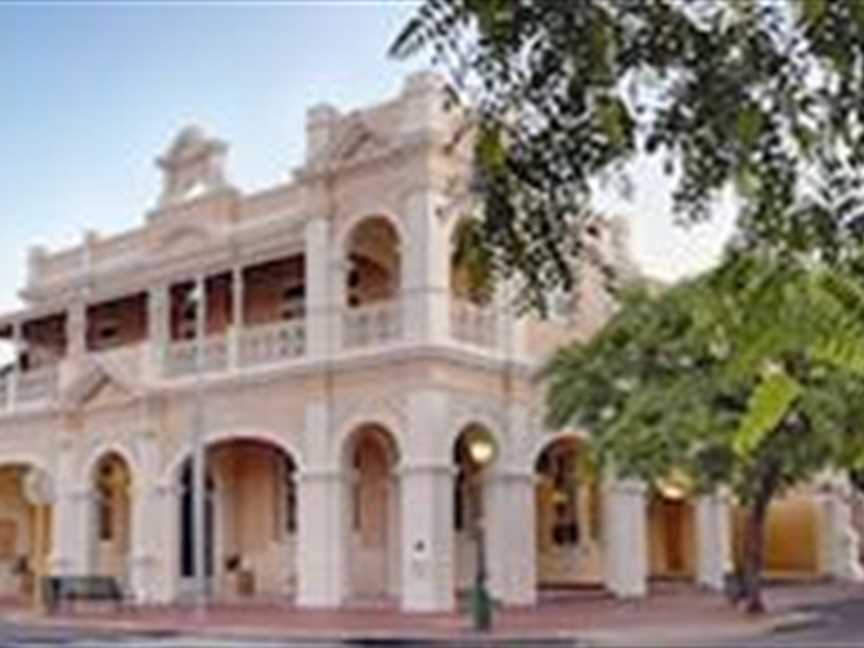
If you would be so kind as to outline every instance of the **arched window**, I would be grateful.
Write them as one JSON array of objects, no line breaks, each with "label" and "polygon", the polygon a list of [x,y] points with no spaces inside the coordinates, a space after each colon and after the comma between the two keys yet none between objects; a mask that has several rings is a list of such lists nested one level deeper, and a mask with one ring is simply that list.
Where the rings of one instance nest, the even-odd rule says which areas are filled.
[{"label": "arched window", "polygon": [[400,288],[401,261],[398,231],[385,217],[370,217],[356,225],[349,236],[346,253],[348,265],[345,278],[346,300],[348,306],[356,307],[375,302],[391,300],[397,296]]}]

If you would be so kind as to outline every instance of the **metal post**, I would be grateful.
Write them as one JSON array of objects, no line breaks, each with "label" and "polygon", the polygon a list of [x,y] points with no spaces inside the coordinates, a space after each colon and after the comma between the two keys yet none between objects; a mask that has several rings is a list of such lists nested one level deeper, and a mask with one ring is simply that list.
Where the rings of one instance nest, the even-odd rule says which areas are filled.
[{"label": "metal post", "polygon": [[195,576],[195,588],[196,606],[199,613],[205,614],[209,591],[207,574],[206,553],[207,540],[206,535],[206,452],[204,410],[204,386],[203,375],[205,363],[206,307],[206,283],[203,277],[198,276],[193,291],[195,303],[196,326],[195,341],[195,381],[193,425],[192,492],[193,524],[193,572]]},{"label": "metal post", "polygon": [[486,583],[487,579],[486,549],[485,542],[485,531],[482,512],[483,508],[481,500],[482,494],[482,470],[478,469],[474,475],[475,484],[473,489],[474,511],[474,529],[476,548],[476,563],[475,580],[472,595],[472,605],[474,628],[478,631],[487,631],[491,629],[492,623],[492,604]]},{"label": "metal post", "polygon": [[43,602],[43,579],[45,575],[44,560],[46,528],[46,520],[47,506],[40,504],[35,504],[35,522],[34,537],[35,557],[33,567],[34,580],[33,595],[33,609],[39,612],[42,608]]}]

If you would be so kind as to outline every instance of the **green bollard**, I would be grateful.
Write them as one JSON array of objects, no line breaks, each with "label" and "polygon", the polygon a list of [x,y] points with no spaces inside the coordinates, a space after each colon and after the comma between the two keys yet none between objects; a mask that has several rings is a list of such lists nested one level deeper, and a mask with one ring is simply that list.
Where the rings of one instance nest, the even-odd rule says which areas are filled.
[{"label": "green bollard", "polygon": [[488,592],[484,584],[479,583],[473,588],[471,601],[474,626],[475,631],[490,631],[492,624],[492,617],[493,613],[492,606],[492,602]]}]

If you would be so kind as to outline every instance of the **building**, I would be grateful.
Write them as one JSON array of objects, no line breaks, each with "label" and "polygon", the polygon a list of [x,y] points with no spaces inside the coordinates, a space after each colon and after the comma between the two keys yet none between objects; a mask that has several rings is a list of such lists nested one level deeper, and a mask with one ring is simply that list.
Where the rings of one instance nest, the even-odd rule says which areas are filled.
[{"label": "building", "polygon": [[[581,467],[583,432],[553,434],[543,428],[542,392],[535,371],[557,345],[595,331],[613,307],[598,270],[582,269],[578,312],[565,300],[550,321],[520,316],[508,305],[505,285],[478,292],[452,258],[452,240],[460,218],[458,179],[467,177],[468,156],[450,142],[455,117],[443,110],[437,77],[422,72],[409,77],[396,97],[376,106],[343,114],[326,104],[307,111],[305,161],[288,182],[248,195],[232,185],[225,169],[227,145],[192,126],[182,131],[158,161],[164,190],[142,224],[115,237],[89,232],[79,246],[59,251],[31,250],[23,310],[0,317],[0,335],[16,348],[15,360],[0,381],[0,590],[11,594],[32,588],[32,572],[114,575],[145,602],[174,602],[190,591],[192,568],[190,447],[200,393],[207,450],[206,559],[213,596],[224,599],[251,595],[293,597],[301,607],[336,607],[364,598],[388,598],[407,610],[447,610],[470,583],[475,569],[474,522],[484,521],[492,593],[507,604],[531,605],[541,587],[597,584],[621,596],[642,596],[649,576],[684,575],[718,588],[732,552],[729,504],[718,498],[685,499],[635,482],[590,477]],[[825,554],[816,570],[845,575],[849,509],[834,491],[827,491],[819,534]],[[626,237],[615,221],[600,219],[586,234],[602,257],[623,264]],[[466,446],[474,438],[493,442],[494,458],[481,472]],[[196,320],[201,313],[206,332],[201,370],[197,365]]]}]

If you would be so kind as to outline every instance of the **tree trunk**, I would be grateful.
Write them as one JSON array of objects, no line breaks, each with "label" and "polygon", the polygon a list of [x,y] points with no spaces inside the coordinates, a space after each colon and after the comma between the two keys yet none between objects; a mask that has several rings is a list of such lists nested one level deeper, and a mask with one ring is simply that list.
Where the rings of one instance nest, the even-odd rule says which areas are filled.
[{"label": "tree trunk", "polygon": [[750,508],[747,515],[744,548],[744,585],[743,597],[746,603],[746,612],[753,614],[764,613],[765,607],[762,598],[761,583],[764,555],[764,537],[766,513],[771,498],[770,493],[762,492],[756,498]]}]

